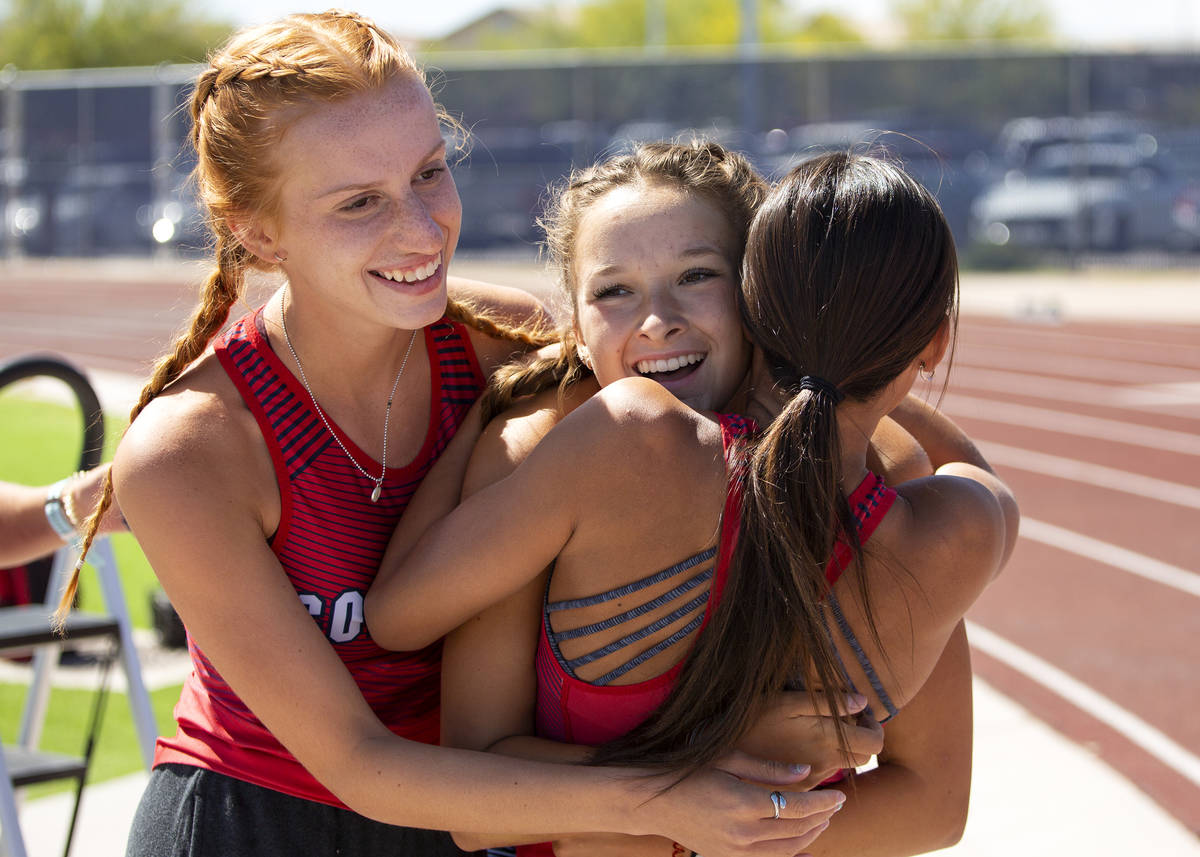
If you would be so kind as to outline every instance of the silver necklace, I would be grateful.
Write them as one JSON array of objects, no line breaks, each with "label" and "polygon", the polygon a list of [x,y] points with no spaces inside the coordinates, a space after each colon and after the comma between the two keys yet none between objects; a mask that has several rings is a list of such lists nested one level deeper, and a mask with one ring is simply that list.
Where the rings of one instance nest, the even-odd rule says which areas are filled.
[{"label": "silver necklace", "polygon": [[416,338],[417,330],[413,331],[403,359],[387,401],[383,429],[383,450],[380,476],[374,477],[362,467],[342,442],[334,430],[315,397],[307,379],[299,357],[290,339],[286,325],[283,296],[281,294],[281,325],[286,343],[299,371],[301,381],[309,395],[315,409],[330,434],[357,470],[374,484],[370,497],[371,502],[376,503],[380,499],[387,466],[388,431],[392,404],[399,380],[403,374]]}]

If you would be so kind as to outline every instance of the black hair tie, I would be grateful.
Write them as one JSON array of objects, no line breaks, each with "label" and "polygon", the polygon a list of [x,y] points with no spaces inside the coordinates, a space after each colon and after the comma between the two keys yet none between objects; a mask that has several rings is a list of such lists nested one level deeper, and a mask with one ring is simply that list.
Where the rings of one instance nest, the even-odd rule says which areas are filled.
[{"label": "black hair tie", "polygon": [[844,398],[844,394],[837,386],[825,379],[818,376],[810,375],[805,375],[800,378],[799,387],[802,391],[806,389],[816,393],[824,393],[834,400],[835,405],[840,403]]}]

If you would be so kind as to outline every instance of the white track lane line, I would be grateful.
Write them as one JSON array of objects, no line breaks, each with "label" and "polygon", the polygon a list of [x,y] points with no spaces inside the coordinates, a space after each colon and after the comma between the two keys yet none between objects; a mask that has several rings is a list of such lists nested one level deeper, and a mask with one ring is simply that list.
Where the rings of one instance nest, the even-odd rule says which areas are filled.
[{"label": "white track lane line", "polygon": [[1011,371],[1022,371],[1044,376],[1048,374],[1110,384],[1146,385],[1149,380],[1153,384],[1190,383],[1200,379],[1200,370],[1178,366],[1068,354],[1048,354],[1023,348],[964,343],[955,350],[953,377],[957,375],[958,367],[969,367],[994,369],[998,367]]},{"label": "white track lane line", "polygon": [[977,444],[989,462],[1011,468],[1082,483],[1194,509],[1200,510],[1200,488],[1150,477],[1144,475],[1092,463],[991,442],[978,441]]},{"label": "white track lane line", "polygon": [[1161,383],[1133,386],[1122,386],[1110,383],[1098,383],[1002,370],[976,368],[969,366],[955,366],[953,374],[953,389],[970,388],[991,393],[1003,393],[1055,401],[1070,402],[1131,410],[1151,408],[1178,407],[1195,409],[1200,403],[1200,383],[1195,380],[1200,373],[1192,373],[1191,383]]},{"label": "white track lane line", "polygon": [[[1141,362],[1148,360],[1158,364],[1200,368],[1200,346],[1182,343],[1164,343],[1146,340],[1068,333],[1055,328],[997,327],[979,323],[972,318],[968,332],[972,343],[984,345],[999,345],[1009,347],[1024,341],[1028,349],[1044,351],[1048,360],[1063,355],[1077,356],[1086,355],[1102,356],[1111,359],[1125,359]],[[1047,344],[1061,346],[1062,350],[1046,349]]]},{"label": "white track lane line", "polygon": [[1090,687],[1043,659],[973,622],[967,621],[968,637],[972,646],[1023,674],[1091,716],[1111,727],[1163,763],[1196,785],[1200,787],[1200,758],[1159,730]]},{"label": "white track lane line", "polygon": [[1093,438],[1170,452],[1200,456],[1200,435],[1126,422],[963,395],[951,392],[947,395],[941,406],[942,410],[953,415],[996,423],[1021,426],[1059,433]]},{"label": "white track lane line", "polygon": [[1200,598],[1200,575],[1190,571],[1116,545],[1106,542],[1042,521],[1022,516],[1020,523],[1020,536],[1099,562]]}]

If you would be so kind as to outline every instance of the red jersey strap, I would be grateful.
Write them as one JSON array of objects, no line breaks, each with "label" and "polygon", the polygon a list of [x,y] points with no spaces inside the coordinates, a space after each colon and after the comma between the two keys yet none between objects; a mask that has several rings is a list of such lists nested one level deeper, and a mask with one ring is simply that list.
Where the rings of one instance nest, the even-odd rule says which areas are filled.
[{"label": "red jersey strap", "polygon": [[728,474],[728,482],[719,538],[718,559],[710,589],[710,606],[707,615],[712,615],[723,592],[733,554],[737,544],[740,527],[745,469],[745,461],[738,455],[742,440],[758,432],[757,424],[750,418],[723,413],[720,417],[723,448]]},{"label": "red jersey strap", "polygon": [[[865,544],[869,539],[895,501],[897,495],[894,489],[887,487],[881,477],[870,471],[847,500],[856,521],[860,544]],[[836,583],[849,564],[852,558],[852,550],[844,538],[839,538],[835,546],[834,553],[826,569],[826,579],[831,587]]]}]

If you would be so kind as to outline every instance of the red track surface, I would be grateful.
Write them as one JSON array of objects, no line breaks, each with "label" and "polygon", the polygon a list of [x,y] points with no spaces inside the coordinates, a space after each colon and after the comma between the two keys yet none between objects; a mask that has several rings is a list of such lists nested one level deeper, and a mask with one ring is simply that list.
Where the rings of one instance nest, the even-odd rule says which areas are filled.
[{"label": "red track surface", "polygon": [[[1156,324],[1068,324],[1050,327],[968,317],[960,326],[960,346],[943,406],[989,453],[989,443],[1012,447],[995,466],[1018,495],[1024,520],[1042,521],[1178,567],[1200,580],[1200,501],[1195,486],[1200,485],[1200,328]],[[970,612],[969,619],[1050,663],[1173,739],[1194,757],[1200,754],[1200,721],[1194,715],[1200,703],[1200,598],[1195,594],[1136,575],[1068,550],[1023,537],[1004,573]],[[1200,831],[1200,786],[1133,742],[1125,732],[1107,726],[1030,677],[977,650],[975,672],[1057,730],[1089,748],[1136,783],[1193,831]],[[1088,479],[1098,465],[1166,481],[1193,490],[1166,503],[1153,488],[1144,496],[1046,473],[1037,463],[1023,464],[1022,450],[1084,463],[1076,468]],[[1152,445],[1115,440],[1115,430],[1083,434],[1068,419],[1075,414],[1130,424],[1129,437]],[[1012,404],[1055,412],[1048,424],[1061,430],[995,421],[994,417],[1019,412]],[[1165,451],[1137,427],[1176,431],[1185,450]],[[1146,404],[1145,389],[1161,393],[1159,403]],[[1196,441],[1190,455],[1186,450],[1187,435]],[[1132,486],[1137,480],[1117,479],[1117,485]]]},{"label": "red track surface", "polygon": [[[943,407],[976,438],[1017,493],[1025,520],[1046,523],[1178,568],[1192,588],[1169,585],[1108,564],[1110,548],[1097,559],[1024,535],[1007,569],[969,614],[973,622],[1059,669],[1136,718],[1107,725],[1060,695],[1054,676],[1033,676],[977,649],[975,663],[980,676],[1063,734],[1087,747],[1142,788],[1193,831],[1200,831],[1200,784],[1194,778],[1200,752],[1200,596],[1195,588],[1200,562],[1200,327],[1141,323],[1067,323],[1060,327],[967,316],[961,323],[955,365]],[[190,310],[195,277],[167,267],[142,280],[34,275],[0,270],[0,359],[37,350],[57,350],[87,368],[142,375]],[[1163,732],[1181,752],[1145,750],[1147,729]],[[1042,781],[1048,772],[1032,771],[1031,780]],[[1142,483],[1139,476],[1173,484]]]}]

